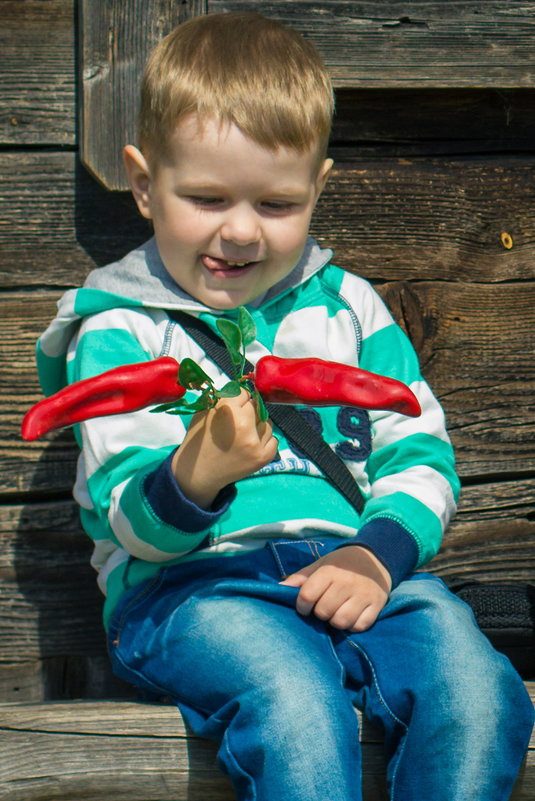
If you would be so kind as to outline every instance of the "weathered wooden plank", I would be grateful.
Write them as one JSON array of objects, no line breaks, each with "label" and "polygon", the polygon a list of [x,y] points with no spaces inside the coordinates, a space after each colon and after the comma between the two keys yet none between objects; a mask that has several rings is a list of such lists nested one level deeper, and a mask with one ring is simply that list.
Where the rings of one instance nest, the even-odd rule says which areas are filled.
[{"label": "weathered wooden plank", "polygon": [[535,550],[533,546],[535,535],[535,479],[510,481],[501,481],[462,487],[457,514],[446,533],[439,553],[426,568],[444,578],[456,577],[482,581],[504,581],[517,580],[535,583]]},{"label": "weathered wooden plank", "polygon": [[0,4],[0,71],[2,78],[0,89],[0,145],[37,145],[74,146],[76,137],[75,92],[76,87],[74,5],[72,0],[3,0]]},{"label": "weathered wooden plank", "polygon": [[[190,735],[185,728],[181,717],[173,707],[159,707],[127,703],[83,703],[32,705],[1,705],[0,710],[0,742],[3,758],[0,768],[0,800],[5,801],[56,801],[77,799],[91,801],[112,795],[119,801],[170,801],[203,801],[208,797],[214,801],[230,801],[235,797],[229,782],[216,768],[216,745]],[[361,739],[363,758],[363,792],[368,801],[386,801],[385,764],[377,733],[365,725],[362,729]],[[535,744],[532,739],[525,762],[510,801],[532,800],[535,783]],[[534,684],[527,684],[530,694],[535,699]]]},{"label": "weathered wooden plank", "polygon": [[[340,90],[337,94],[338,113],[332,141],[367,141],[376,144],[382,142],[399,152],[411,152],[408,139],[415,141],[420,152],[480,152],[529,147],[532,139],[534,106],[532,93],[505,90],[486,92],[466,90],[446,91],[355,91]],[[0,68],[3,78],[0,88],[0,145],[75,145],[74,10],[72,0],[4,0],[1,7],[0,50]]]},{"label": "weathered wooden plank", "polygon": [[535,25],[531,6],[520,0],[507,3],[475,0],[451,3],[421,0],[417,2],[348,2],[344,0],[326,0],[320,4],[304,0],[271,2],[267,4],[248,0],[209,0],[209,12],[257,10],[296,28],[314,43],[324,58],[336,86],[367,87],[482,87],[532,87],[535,75],[534,41]]},{"label": "weathered wooden plank", "polygon": [[134,700],[138,697],[135,688],[114,676],[107,652],[88,656],[71,656],[63,654],[58,656],[19,662],[0,661],[0,703],[13,702],[26,704],[77,698],[92,699],[127,699]]},{"label": "weathered wooden plank", "polygon": [[215,764],[215,748],[209,744],[183,744],[171,736],[167,738],[137,737],[76,736],[18,733],[10,733],[2,744],[5,765],[10,764],[12,769],[2,771],[4,775],[0,785],[0,800],[5,801],[35,800],[44,801],[93,801],[104,798],[112,798],[122,801],[139,799],[155,801],[181,800],[204,801],[207,792],[213,801],[227,801],[234,797],[229,781],[219,773]]},{"label": "weathered wooden plank", "polygon": [[[358,142],[360,152],[381,150],[402,155],[417,154],[505,152],[531,149],[535,119],[534,90],[474,90],[378,89],[354,90],[341,88],[337,93],[332,143]],[[1,8],[0,51],[0,68],[3,78],[0,88],[0,144],[4,146],[37,145],[75,145],[75,100],[73,0],[3,0]]]},{"label": "weathered wooden plank", "polygon": [[178,4],[170,0],[131,0],[127,3],[110,3],[105,0],[80,0],[82,90],[81,107],[81,136],[80,149],[82,161],[94,175],[110,189],[128,188],[122,165],[122,148],[131,141],[137,141],[136,128],[139,88],[142,69],[150,51],[161,38],[178,24],[189,17],[203,12],[205,8],[204,0],[186,0]]},{"label": "weathered wooden plank", "polygon": [[[24,662],[12,663],[0,663],[0,699],[2,703],[6,702],[39,703],[49,699],[45,689],[46,685],[44,678],[43,663],[37,660]],[[54,660],[55,665],[58,660]]]},{"label": "weathered wooden plank", "polygon": [[[65,734],[128,736],[151,737],[156,738],[172,736],[177,738],[204,741],[189,730],[175,705],[113,700],[101,702],[80,700],[42,704],[27,704],[23,703],[1,704],[0,709],[7,714],[0,716],[0,730],[9,731],[33,731],[42,733]],[[357,711],[363,735],[362,739],[366,742],[381,743],[383,739],[382,734],[374,727]]]},{"label": "weathered wooden plank", "polygon": [[0,414],[0,493],[37,492],[70,492],[76,471],[77,450],[72,433],[68,431],[59,433],[52,446],[41,443],[35,448],[34,444],[24,443],[20,435],[20,427],[24,413],[42,396],[38,382],[35,364],[35,345],[37,338],[55,314],[58,293],[31,293],[6,295],[0,304],[2,309],[0,327],[4,328],[5,339],[0,345],[0,384],[2,399]]},{"label": "weathered wooden plank", "polygon": [[468,476],[496,475],[503,470],[523,474],[533,470],[533,444],[535,440],[535,409],[531,401],[535,387],[534,284],[496,285],[422,283],[383,288],[385,297],[401,324],[405,322],[407,330],[419,354],[423,372],[440,399],[445,409],[461,475]]},{"label": "weathered wooden plank", "polygon": [[[214,801],[236,798],[229,782],[216,768],[216,745],[190,735],[175,708],[123,703],[24,706],[1,706],[0,743],[4,759],[0,772],[0,800],[7,801],[17,798],[16,792],[24,792],[25,801],[81,798],[88,801],[110,795],[118,799],[176,801],[203,801],[208,797]],[[363,750],[363,784],[369,800],[388,799],[384,784],[384,760],[379,736],[366,725],[362,736]]]},{"label": "weathered wooden plank", "polygon": [[341,89],[336,92],[336,111],[331,139],[331,148],[346,145],[362,157],[371,156],[428,157],[440,155],[477,155],[513,152],[532,151],[535,126],[535,90],[481,90],[459,89],[454,90],[380,89],[357,90]]},{"label": "weathered wooden plank", "polygon": [[[336,262],[374,280],[411,280],[419,278],[489,282],[535,278],[535,205],[535,173],[533,156],[497,156],[484,158],[398,159],[358,159],[337,162],[335,171],[320,202],[313,221],[312,231],[323,244],[334,248]],[[61,286],[80,284],[91,267],[113,260],[151,235],[128,194],[106,192],[81,168],[76,169],[74,153],[0,153],[0,216],[3,221],[0,270],[0,282],[4,287]],[[511,239],[502,241],[505,232]]]},{"label": "weathered wooden plank", "polygon": [[[68,753],[73,775],[81,769],[80,750],[76,746],[76,737],[82,737],[84,744],[83,752],[101,762],[101,752],[113,753],[117,737],[126,751],[124,763],[112,768],[113,797],[123,798],[124,787],[121,775],[129,762],[136,760],[131,789],[134,798],[168,799],[197,798],[223,799],[234,798],[229,784],[216,768],[216,746],[191,734],[185,726],[182,718],[174,706],[160,706],[132,703],[76,703],[68,704],[26,705],[4,705],[0,707],[0,744],[8,743],[7,754],[16,751],[23,764],[22,772],[13,766],[5,771],[7,780],[0,767],[0,787],[11,786],[10,777],[17,773],[16,783],[27,780],[28,772],[34,782],[40,771],[37,781],[45,782],[46,771],[43,762],[48,759],[46,752],[52,741],[56,742],[56,747]],[[384,789],[384,769],[380,734],[364,721],[361,738],[364,749],[365,786],[372,792],[375,784],[384,791],[369,798],[387,798]],[[37,764],[27,765],[30,761],[26,749],[29,737],[37,746]],[[87,795],[98,776],[89,776],[89,782],[82,780],[83,798],[88,800],[97,796]],[[156,773],[164,759],[168,759],[163,787],[156,781]],[[146,795],[142,796],[137,782],[144,784]],[[101,763],[99,769],[96,765],[89,773],[98,772],[105,766]],[[170,769],[174,780],[170,784],[167,773]],[[64,778],[74,782],[75,775]],[[30,794],[28,801],[36,796]]]},{"label": "weathered wooden plank", "polygon": [[399,278],[409,280],[421,278],[486,282],[533,277],[533,243],[534,219],[533,198],[535,175],[532,157],[491,158],[355,160],[347,163],[337,162],[332,181],[320,199],[314,222],[314,232],[322,243],[333,248],[336,262],[369,278],[391,280],[393,266]]}]

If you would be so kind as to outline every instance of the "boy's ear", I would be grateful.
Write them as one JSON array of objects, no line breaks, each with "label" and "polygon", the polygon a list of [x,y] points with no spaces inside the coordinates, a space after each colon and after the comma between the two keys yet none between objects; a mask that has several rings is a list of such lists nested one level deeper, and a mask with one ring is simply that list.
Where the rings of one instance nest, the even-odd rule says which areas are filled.
[{"label": "boy's ear", "polygon": [[147,219],[152,219],[151,204],[151,176],[150,169],[146,160],[140,150],[132,145],[127,145],[123,151],[123,160],[127,174],[129,184],[140,213]]},{"label": "boy's ear", "polygon": [[332,159],[329,158],[324,160],[319,169],[318,174],[316,180],[316,200],[318,199],[325,186],[331,172],[334,163]]}]

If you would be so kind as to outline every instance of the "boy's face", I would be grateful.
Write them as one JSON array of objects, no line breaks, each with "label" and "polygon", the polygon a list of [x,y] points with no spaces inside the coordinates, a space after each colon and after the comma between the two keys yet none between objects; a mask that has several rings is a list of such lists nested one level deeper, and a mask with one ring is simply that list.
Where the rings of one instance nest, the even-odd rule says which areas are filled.
[{"label": "boy's face", "polygon": [[170,143],[169,156],[159,164],[156,172],[152,172],[140,151],[129,145],[125,150],[125,161],[132,189],[141,213],[152,221],[160,255],[167,270],[177,283],[191,295],[209,307],[220,309],[228,309],[249,303],[290,273],[302,255],[313,210],[332,166],[330,159],[323,162],[318,172],[316,149],[301,154],[282,147],[275,151],[268,150],[247,137],[234,125],[220,127],[216,120],[208,119],[200,127],[197,115],[191,115],[178,126]]}]

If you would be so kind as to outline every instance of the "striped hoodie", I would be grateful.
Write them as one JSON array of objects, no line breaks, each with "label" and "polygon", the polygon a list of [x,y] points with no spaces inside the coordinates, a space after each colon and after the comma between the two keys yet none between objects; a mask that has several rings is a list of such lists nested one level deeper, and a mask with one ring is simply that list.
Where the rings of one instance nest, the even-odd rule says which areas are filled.
[{"label": "striped hoodie", "polygon": [[[93,565],[106,600],[103,611],[105,624],[122,593],[170,564],[219,554],[223,556],[262,547],[268,539],[309,537],[311,532],[340,538],[340,544],[358,543],[372,550],[390,571],[394,585],[434,556],[456,505],[460,485],[454,469],[454,458],[441,407],[422,377],[412,345],[368,282],[329,263],[332,255],[309,237],[302,259],[290,274],[247,308],[257,325],[257,339],[247,349],[246,356],[253,364],[268,353],[286,357],[317,357],[356,366],[397,379],[409,385],[420,401],[423,415],[413,419],[394,412],[369,412],[349,407],[300,409],[347,465],[367,500],[360,517],[306,456],[293,447],[275,426],[279,447],[277,459],[249,477],[223,489],[208,511],[198,507],[182,495],[169,465],[184,436],[189,418],[151,413],[149,409],[90,420],[74,428],[81,449],[74,492],[85,531],[94,541]],[[47,395],[70,383],[124,364],[151,360],[164,355],[195,359],[220,387],[228,380],[178,324],[170,319],[167,310],[178,309],[199,317],[217,333],[217,318],[237,319],[237,311],[210,310],[183,291],[164,270],[154,238],[119,261],[93,271],[82,288],[67,291],[59,301],[57,315],[37,343],[37,360],[42,389]]]}]

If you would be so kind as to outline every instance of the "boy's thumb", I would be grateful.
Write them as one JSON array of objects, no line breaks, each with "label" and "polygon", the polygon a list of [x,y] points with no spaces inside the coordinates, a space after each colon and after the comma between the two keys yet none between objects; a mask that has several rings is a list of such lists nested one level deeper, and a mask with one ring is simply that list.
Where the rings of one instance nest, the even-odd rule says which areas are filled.
[{"label": "boy's thumb", "polygon": [[288,576],[283,580],[278,583],[286,586],[301,587],[305,582],[309,575],[312,571],[308,568],[304,568]]}]

